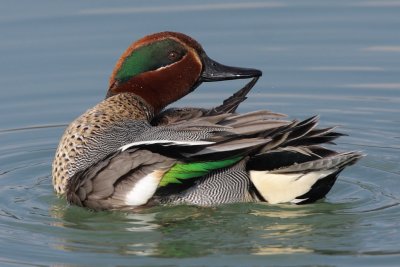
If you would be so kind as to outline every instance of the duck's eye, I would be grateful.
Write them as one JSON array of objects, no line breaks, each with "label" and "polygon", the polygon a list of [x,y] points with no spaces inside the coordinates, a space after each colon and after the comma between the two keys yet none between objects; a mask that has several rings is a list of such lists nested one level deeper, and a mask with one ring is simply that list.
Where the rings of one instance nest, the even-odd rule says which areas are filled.
[{"label": "duck's eye", "polygon": [[169,60],[173,62],[177,60],[176,59],[178,58],[178,53],[174,51],[170,51],[172,52],[169,52],[168,57]]}]

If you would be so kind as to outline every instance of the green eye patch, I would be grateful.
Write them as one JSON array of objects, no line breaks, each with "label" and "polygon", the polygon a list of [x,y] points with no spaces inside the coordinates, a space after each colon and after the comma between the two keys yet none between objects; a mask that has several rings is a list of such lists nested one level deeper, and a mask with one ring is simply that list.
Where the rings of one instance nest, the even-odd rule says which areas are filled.
[{"label": "green eye patch", "polygon": [[152,71],[160,68],[165,67],[178,61],[182,59],[186,55],[187,51],[180,43],[172,39],[165,39],[144,46],[137,49],[132,52],[132,54],[127,57],[118,71],[116,75],[116,79],[120,82],[124,82],[128,80],[132,77],[137,75],[148,71]]}]

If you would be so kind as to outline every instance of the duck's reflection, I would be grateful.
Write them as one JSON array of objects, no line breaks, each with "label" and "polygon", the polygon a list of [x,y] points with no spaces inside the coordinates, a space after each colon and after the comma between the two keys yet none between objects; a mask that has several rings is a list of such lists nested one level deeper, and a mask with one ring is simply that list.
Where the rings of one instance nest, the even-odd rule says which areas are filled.
[{"label": "duck's reflection", "polygon": [[138,213],[134,213],[130,214],[127,214],[126,217],[128,219],[128,223],[132,225],[131,227],[126,227],[125,229],[130,232],[144,232],[155,231],[158,227],[159,229],[160,225],[156,223],[156,213],[142,213],[144,214]]},{"label": "duck's reflection", "polygon": [[129,255],[177,258],[196,257],[213,254],[250,254],[261,255],[311,253],[315,252],[313,236],[321,232],[326,225],[318,221],[320,216],[327,216],[330,209],[328,204],[322,204],[321,208],[317,209],[313,206],[272,206],[257,204],[242,204],[213,208],[202,208],[186,206],[164,207],[159,207],[137,213],[107,212],[93,212],[77,207],[68,207],[61,203],[52,209],[51,214],[56,221],[55,225],[63,228],[59,244],[56,249],[71,251],[85,251]]}]

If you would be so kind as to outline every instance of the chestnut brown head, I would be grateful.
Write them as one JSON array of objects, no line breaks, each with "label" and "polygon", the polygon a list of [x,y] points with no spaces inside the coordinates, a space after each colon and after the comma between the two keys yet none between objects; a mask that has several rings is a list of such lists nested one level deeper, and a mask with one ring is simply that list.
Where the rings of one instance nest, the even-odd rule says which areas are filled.
[{"label": "chestnut brown head", "polygon": [[253,69],[231,67],[222,65],[210,59],[206,54],[200,44],[190,37],[181,33],[171,32],[162,32],[146,36],[134,43],[126,50],[118,61],[114,69],[110,80],[110,84],[107,97],[120,93],[127,92],[135,93],[141,97],[154,108],[155,113],[157,113],[169,104],[181,98],[193,90],[203,82],[219,81],[224,80],[249,78],[261,76],[261,71]]}]

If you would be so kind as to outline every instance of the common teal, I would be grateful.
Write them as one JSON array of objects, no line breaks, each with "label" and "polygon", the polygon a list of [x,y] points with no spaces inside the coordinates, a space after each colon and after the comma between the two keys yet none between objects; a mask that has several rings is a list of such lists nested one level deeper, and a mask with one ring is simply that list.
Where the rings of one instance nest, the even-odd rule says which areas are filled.
[{"label": "common teal", "polygon": [[[186,204],[208,206],[227,203],[264,201],[272,204],[290,202],[297,204],[311,203],[324,197],[332,187],[339,173],[347,166],[356,162],[362,155],[357,152],[335,152],[321,146],[342,135],[331,128],[317,129],[318,116],[302,121],[284,119],[284,115],[264,110],[241,114],[235,112],[238,105],[243,101],[262,73],[258,70],[225,66],[214,61],[208,57],[199,43],[184,34],[173,32],[162,32],[147,36],[132,44],[119,59],[112,73],[106,99],[84,113],[67,127],[57,149],[52,170],[54,188],[58,194],[65,195],[68,202],[97,210],[111,209],[132,210],[141,207],[164,204]],[[196,89],[203,82],[208,82],[252,78],[250,82],[221,105],[212,109],[196,108],[179,108],[163,109],[168,105]]]}]

